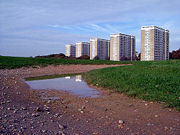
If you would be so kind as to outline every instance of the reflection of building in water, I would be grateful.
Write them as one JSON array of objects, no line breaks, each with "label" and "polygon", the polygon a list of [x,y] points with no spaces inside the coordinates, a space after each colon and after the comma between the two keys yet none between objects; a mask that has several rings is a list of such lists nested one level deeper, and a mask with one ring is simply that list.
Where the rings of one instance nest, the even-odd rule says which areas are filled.
[{"label": "reflection of building in water", "polygon": [[65,79],[70,79],[71,77],[70,76],[66,76]]},{"label": "reflection of building in water", "polygon": [[75,81],[80,82],[82,81],[82,75],[76,75],[75,77]]}]

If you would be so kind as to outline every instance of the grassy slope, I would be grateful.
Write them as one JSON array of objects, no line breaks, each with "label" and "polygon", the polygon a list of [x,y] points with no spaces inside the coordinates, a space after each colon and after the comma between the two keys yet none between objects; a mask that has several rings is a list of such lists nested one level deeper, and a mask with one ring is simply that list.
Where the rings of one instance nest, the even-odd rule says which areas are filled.
[{"label": "grassy slope", "polygon": [[132,66],[117,67],[109,68],[94,70],[89,72],[84,75],[85,79],[90,83],[94,85],[97,85],[102,87],[111,89],[111,90],[125,93],[129,96],[137,97],[146,100],[150,100],[154,101],[165,102],[166,106],[169,107],[176,107],[179,111],[180,109],[180,60],[172,60],[170,61],[165,61],[143,62],[134,62],[134,65]]},{"label": "grassy slope", "polygon": [[44,66],[51,65],[68,64],[117,64],[132,63],[130,62],[126,62],[128,61],[123,62],[119,62],[104,60],[77,60],[65,59],[49,58],[33,58],[17,57],[1,56],[0,57],[0,69],[2,69],[9,68],[7,69],[17,68],[33,66],[35,67],[36,66]]}]

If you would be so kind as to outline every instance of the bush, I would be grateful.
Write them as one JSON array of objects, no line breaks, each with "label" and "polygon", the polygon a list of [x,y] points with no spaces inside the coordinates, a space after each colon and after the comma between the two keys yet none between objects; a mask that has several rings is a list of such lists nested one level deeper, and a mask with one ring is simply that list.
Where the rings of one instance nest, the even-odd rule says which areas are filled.
[{"label": "bush", "polygon": [[58,54],[53,54],[41,56],[36,56],[36,58],[65,58],[66,56],[62,53]]},{"label": "bush", "polygon": [[178,50],[170,52],[169,54],[169,58],[172,59],[180,59],[180,49],[178,49]]},{"label": "bush", "polygon": [[110,57],[106,57],[105,60],[110,60]]},{"label": "bush", "polygon": [[119,59],[122,61],[128,61],[132,59],[130,58],[128,58],[124,56]]},{"label": "bush", "polygon": [[87,59],[87,60],[91,58],[87,55],[83,55],[78,58],[76,59]]},{"label": "bush", "polygon": [[96,56],[95,55],[94,60],[99,60],[99,58],[100,57]]}]

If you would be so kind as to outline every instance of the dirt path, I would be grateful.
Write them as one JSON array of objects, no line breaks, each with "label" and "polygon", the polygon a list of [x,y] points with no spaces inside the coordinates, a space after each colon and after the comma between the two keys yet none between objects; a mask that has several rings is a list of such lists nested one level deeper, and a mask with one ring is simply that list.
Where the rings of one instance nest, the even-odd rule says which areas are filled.
[{"label": "dirt path", "polygon": [[[109,67],[106,65],[61,65],[59,66],[50,66],[42,68],[25,68],[9,70],[0,70],[0,90],[1,94],[0,99],[0,133],[4,135],[10,134],[45,135],[61,135],[59,134],[74,135],[130,135],[180,135],[180,113],[173,109],[164,108],[162,104],[135,99],[116,93],[112,93],[107,90],[100,89],[102,96],[95,98],[79,98],[76,96],[63,92],[53,90],[45,91],[41,90],[37,91],[31,90],[28,85],[24,82],[22,78],[43,75],[84,72],[99,68]],[[60,97],[58,100],[44,100],[39,98],[43,95]]]}]

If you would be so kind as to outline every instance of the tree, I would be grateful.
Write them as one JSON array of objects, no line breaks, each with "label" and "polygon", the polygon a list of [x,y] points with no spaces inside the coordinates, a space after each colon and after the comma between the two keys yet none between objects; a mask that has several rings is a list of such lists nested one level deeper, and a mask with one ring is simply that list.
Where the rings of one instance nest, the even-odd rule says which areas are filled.
[{"label": "tree", "polygon": [[177,50],[175,50],[169,53],[169,58],[172,59],[180,59],[180,48]]},{"label": "tree", "polygon": [[78,58],[76,59],[89,59],[91,58],[87,55],[83,55]]},{"label": "tree", "polygon": [[128,59],[128,58],[124,56],[119,59],[122,61],[127,61]]},{"label": "tree", "polygon": [[56,54],[55,57],[58,58],[65,58],[65,55],[62,53],[58,54]]},{"label": "tree", "polygon": [[110,57],[106,57],[105,60],[110,60]]},{"label": "tree", "polygon": [[141,57],[141,53],[139,53],[138,56],[137,56],[134,58],[138,61],[140,61]]},{"label": "tree", "polygon": [[99,58],[100,57],[96,56],[95,55],[94,60],[99,60]]}]

